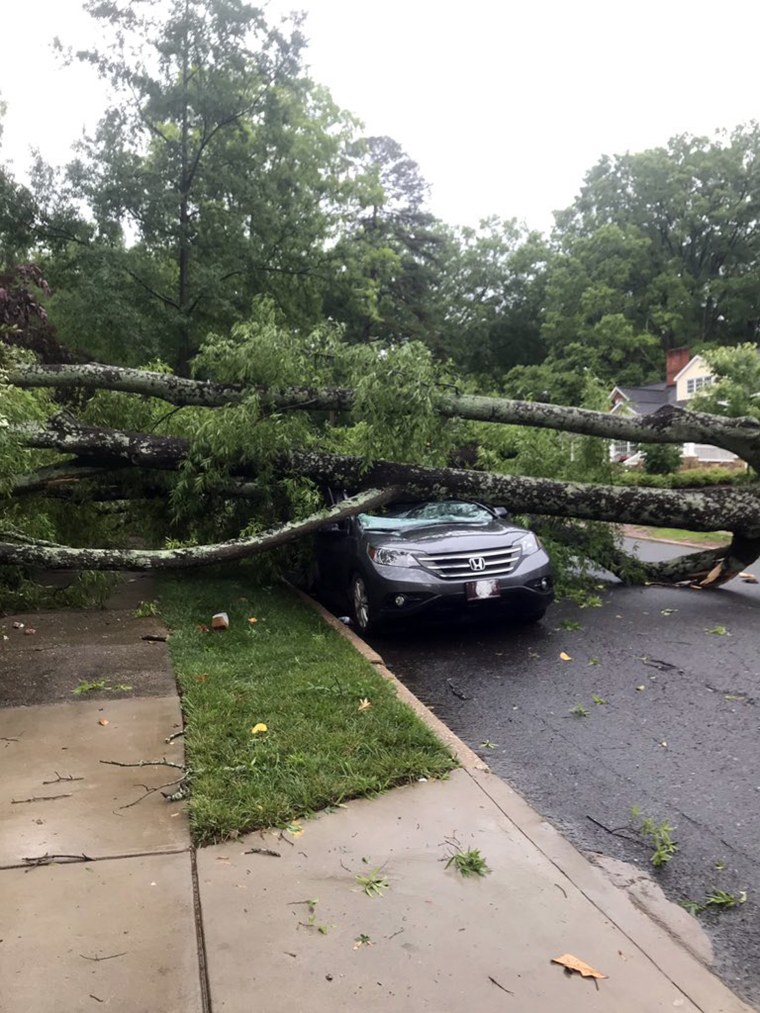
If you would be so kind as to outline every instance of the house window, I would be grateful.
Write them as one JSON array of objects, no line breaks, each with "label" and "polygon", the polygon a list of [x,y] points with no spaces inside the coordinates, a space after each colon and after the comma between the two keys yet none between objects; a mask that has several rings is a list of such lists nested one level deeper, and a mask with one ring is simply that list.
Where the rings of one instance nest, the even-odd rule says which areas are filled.
[{"label": "house window", "polygon": [[611,446],[611,456],[613,461],[623,462],[635,454],[637,450],[637,445],[629,442],[613,442]]},{"label": "house window", "polygon": [[687,379],[687,396],[692,396],[698,392],[702,388],[713,383],[713,376],[704,376]]}]

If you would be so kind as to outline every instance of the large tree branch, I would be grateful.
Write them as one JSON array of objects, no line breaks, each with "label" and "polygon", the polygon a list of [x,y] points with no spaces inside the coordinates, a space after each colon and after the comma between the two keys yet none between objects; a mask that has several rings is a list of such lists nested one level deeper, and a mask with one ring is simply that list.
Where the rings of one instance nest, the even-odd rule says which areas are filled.
[{"label": "large tree branch", "polygon": [[344,501],[337,506],[314,514],[305,520],[289,523],[255,536],[214,544],[164,550],[80,548],[53,545],[49,543],[17,544],[8,541],[0,542],[0,564],[39,566],[54,569],[114,570],[175,569],[202,566],[240,560],[269,550],[310,534],[327,524],[382,505],[398,495],[397,490],[389,488],[384,490],[372,489]]},{"label": "large tree branch", "polygon": [[[729,418],[667,406],[647,416],[629,417],[572,407],[445,392],[439,392],[435,404],[441,415],[472,420],[544,428],[623,441],[650,443],[706,443],[730,450],[755,467],[760,469],[760,421],[749,417]],[[173,404],[218,407],[241,402],[249,393],[256,393],[263,403],[276,409],[349,410],[354,404],[354,392],[345,388],[315,390],[301,387],[275,391],[258,387],[246,387],[191,380],[167,374],[95,364],[81,365],[30,365],[8,370],[7,380],[19,387],[46,387],[120,390],[160,398]]]},{"label": "large tree branch", "polygon": [[[368,469],[363,459],[318,452],[294,452],[278,463],[281,473],[299,474],[352,492],[370,487],[398,486],[405,495],[423,498],[444,495],[506,503],[515,511],[601,521],[675,527],[707,531],[719,528],[753,535],[760,532],[760,497],[754,487],[696,489],[653,489],[625,486],[605,486],[445,468],[440,469],[378,460]],[[191,451],[189,441],[179,438],[83,426],[62,416],[46,427],[30,426],[15,431],[27,446],[77,454],[85,463],[111,467],[123,462],[144,468],[175,470]],[[241,466],[234,477],[245,478],[256,477],[252,469]]]}]

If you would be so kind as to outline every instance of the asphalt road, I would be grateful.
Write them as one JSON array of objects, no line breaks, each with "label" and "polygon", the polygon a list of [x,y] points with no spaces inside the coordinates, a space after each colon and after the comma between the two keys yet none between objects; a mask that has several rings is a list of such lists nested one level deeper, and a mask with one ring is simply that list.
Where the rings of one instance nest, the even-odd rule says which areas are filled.
[{"label": "asphalt road", "polygon": [[[760,1004],[760,587],[735,581],[718,591],[604,586],[602,607],[581,609],[567,602],[554,606],[540,624],[527,628],[480,622],[430,624],[372,641],[392,670],[499,774],[582,851],[602,853],[649,869],[652,849],[628,832],[608,833],[630,825],[633,805],[657,823],[669,820],[680,850],[655,876],[672,900],[703,900],[716,889],[738,896],[746,890],[746,902],[729,910],[711,908],[699,917],[714,942],[717,973],[751,1004]],[[641,556],[660,559],[683,550],[641,542]],[[572,713],[580,705],[588,714]]]}]

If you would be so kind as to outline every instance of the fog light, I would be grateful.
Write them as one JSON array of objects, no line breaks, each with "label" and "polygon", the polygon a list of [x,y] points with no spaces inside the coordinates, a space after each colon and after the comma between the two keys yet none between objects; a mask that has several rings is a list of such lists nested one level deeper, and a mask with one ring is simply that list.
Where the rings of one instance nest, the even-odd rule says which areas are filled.
[{"label": "fog light", "polygon": [[403,607],[406,602],[405,595],[399,594],[394,598],[394,603],[398,608]]},{"label": "fog light", "polygon": [[545,591],[548,590],[549,586],[549,581],[547,577],[543,577],[540,583],[541,589]]}]

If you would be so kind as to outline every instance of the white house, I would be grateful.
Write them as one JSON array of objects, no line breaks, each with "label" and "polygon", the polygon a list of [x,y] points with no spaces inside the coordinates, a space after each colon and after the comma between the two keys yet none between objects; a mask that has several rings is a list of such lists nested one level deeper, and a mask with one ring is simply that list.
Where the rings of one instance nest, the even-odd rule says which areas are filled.
[{"label": "white house", "polygon": [[[714,378],[709,366],[701,355],[690,357],[688,348],[683,347],[667,351],[666,381],[639,387],[616,386],[611,393],[612,412],[639,415],[647,415],[668,404],[687,407],[690,399],[699,391],[713,382]],[[682,446],[683,464],[687,467],[718,465],[729,465],[738,460],[737,456],[726,450],[705,444],[687,443]],[[626,442],[616,442],[611,445],[610,453],[613,459],[631,466],[641,463],[642,457],[637,445]]]}]

